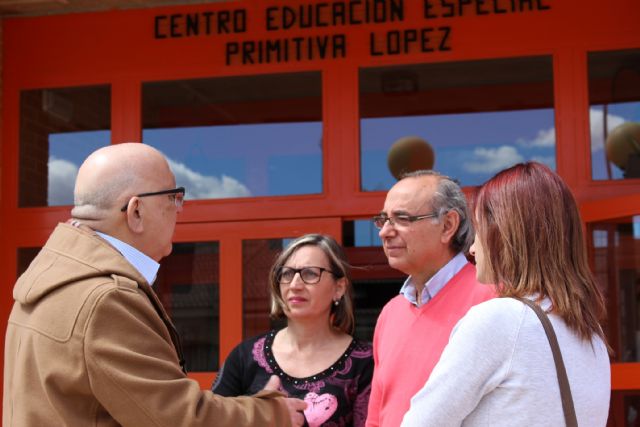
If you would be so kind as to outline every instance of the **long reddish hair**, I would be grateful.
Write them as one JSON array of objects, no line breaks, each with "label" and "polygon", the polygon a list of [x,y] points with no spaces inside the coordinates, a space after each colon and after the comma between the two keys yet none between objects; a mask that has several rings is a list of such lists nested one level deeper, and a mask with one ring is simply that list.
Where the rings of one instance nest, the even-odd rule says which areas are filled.
[{"label": "long reddish hair", "polygon": [[584,339],[589,340],[595,334],[605,339],[599,321],[603,320],[606,312],[603,296],[588,265],[586,249],[581,220],[575,199],[567,186],[559,176],[545,165],[534,161],[514,166],[499,173],[483,185],[475,196],[475,223],[478,237],[485,251],[485,265],[492,280],[497,286],[498,295],[505,297],[538,295],[540,299],[547,297],[552,301],[552,312],[562,317],[568,326]]}]

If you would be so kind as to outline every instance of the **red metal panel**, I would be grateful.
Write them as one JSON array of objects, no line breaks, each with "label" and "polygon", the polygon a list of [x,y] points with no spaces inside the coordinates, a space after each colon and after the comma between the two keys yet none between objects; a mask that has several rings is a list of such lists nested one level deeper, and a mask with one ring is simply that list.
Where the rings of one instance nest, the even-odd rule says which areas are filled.
[{"label": "red metal panel", "polygon": [[111,88],[112,97],[111,101],[112,121],[111,139],[112,143],[133,142],[142,142],[141,119],[141,85],[139,81],[124,79],[113,80]]},{"label": "red metal panel", "polygon": [[[640,1],[618,0],[605,4],[596,0],[541,1],[551,6],[551,10],[486,16],[425,19],[422,1],[405,1],[406,11],[404,22],[272,31],[265,29],[265,1],[249,0],[235,2],[5,20],[3,31],[3,96],[2,159],[0,228],[3,232],[0,253],[4,261],[0,283],[4,297],[0,297],[0,329],[4,330],[11,305],[11,291],[16,273],[16,248],[42,245],[57,222],[68,219],[69,207],[17,209],[19,102],[20,89],[107,84],[112,86],[112,143],[141,139],[141,84],[146,81],[297,71],[321,71],[323,75],[323,165],[324,169],[323,194],[242,199],[189,201],[176,229],[176,241],[219,240],[221,245],[221,315],[226,327],[220,331],[221,358],[241,339],[242,301],[242,238],[275,238],[313,231],[326,232],[340,238],[342,220],[370,216],[382,208],[384,192],[365,193],[359,192],[359,114],[358,71],[360,67],[553,54],[557,144],[557,168],[578,196],[585,221],[640,213],[640,180],[592,182],[590,178],[588,96],[586,61],[588,51],[640,48],[640,33],[637,29]],[[348,35],[347,58],[295,61],[280,64],[224,65],[224,42],[319,36],[339,33]],[[154,16],[239,8],[248,10],[247,33],[162,39],[153,39]],[[451,26],[451,51],[371,56],[370,33],[384,43],[387,32],[428,27]],[[613,365],[614,389],[640,388],[639,364]],[[214,375],[195,374],[206,389]],[[277,5],[297,5],[298,0],[285,0]]]},{"label": "red metal panel", "polygon": [[235,238],[221,238],[220,243],[220,300],[219,304],[220,316],[220,329],[219,333],[220,339],[220,361],[224,360],[232,349],[236,345],[242,340],[242,254],[242,240]]},{"label": "red metal panel", "polygon": [[616,363],[611,365],[611,370],[612,390],[638,390],[640,387],[640,363]]}]

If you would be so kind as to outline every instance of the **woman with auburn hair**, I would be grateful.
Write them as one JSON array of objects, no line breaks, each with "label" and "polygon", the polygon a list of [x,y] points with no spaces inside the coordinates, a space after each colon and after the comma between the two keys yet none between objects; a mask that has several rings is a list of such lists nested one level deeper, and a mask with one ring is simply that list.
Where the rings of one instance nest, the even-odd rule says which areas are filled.
[{"label": "woman with auburn hair", "polygon": [[304,414],[308,427],[327,426],[365,426],[373,367],[372,345],[353,338],[354,324],[353,301],[349,265],[341,246],[331,237],[319,234],[309,234],[292,241],[274,262],[269,275],[272,317],[286,319],[287,327],[243,341],[228,356],[212,388],[213,392],[226,396],[252,395],[263,389],[271,375],[278,375],[284,390],[289,396],[303,399],[307,404]]},{"label": "woman with auburn hair", "polygon": [[550,345],[540,320],[532,308],[515,298],[527,299],[546,312],[555,332],[565,367],[578,426],[606,426],[610,394],[610,368],[607,345],[599,321],[606,316],[603,297],[588,266],[583,230],[576,202],[568,187],[555,172],[540,163],[530,162],[514,166],[499,173],[482,186],[475,197],[475,215],[476,237],[470,251],[476,258],[478,281],[495,284],[499,298],[475,306],[459,321],[441,358],[424,387],[412,398],[410,410],[405,414],[402,426],[563,426],[565,419],[557,371]]}]

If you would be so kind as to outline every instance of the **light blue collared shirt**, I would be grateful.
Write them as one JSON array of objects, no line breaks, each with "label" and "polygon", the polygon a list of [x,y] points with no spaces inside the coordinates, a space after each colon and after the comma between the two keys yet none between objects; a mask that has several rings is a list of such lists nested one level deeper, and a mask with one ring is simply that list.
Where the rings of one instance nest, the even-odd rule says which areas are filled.
[{"label": "light blue collared shirt", "polygon": [[160,264],[140,251],[128,244],[118,239],[101,232],[96,231],[97,234],[108,242],[121,253],[124,257],[147,281],[151,286],[155,280]]},{"label": "light blue collared shirt", "polygon": [[[426,282],[421,295],[421,301],[420,306],[424,305],[438,293],[468,262],[464,254],[461,252],[454,257],[433,276]],[[405,281],[400,291],[403,296],[414,305],[418,306],[416,296],[416,287],[410,275]]]}]

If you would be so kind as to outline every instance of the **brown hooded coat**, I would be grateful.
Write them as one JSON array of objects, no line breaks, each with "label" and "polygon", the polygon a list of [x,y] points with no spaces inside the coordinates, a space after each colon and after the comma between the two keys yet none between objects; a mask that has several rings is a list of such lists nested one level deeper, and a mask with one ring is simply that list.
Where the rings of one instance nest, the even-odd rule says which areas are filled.
[{"label": "brown hooded coat", "polygon": [[3,426],[38,427],[45,426],[94,427],[113,426],[211,427],[220,426],[290,426],[287,407],[277,392],[261,392],[255,397],[224,398],[200,389],[198,383],[187,378],[180,368],[177,352],[170,333],[171,323],[148,283],[119,252],[94,233],[61,223],[54,231],[45,246],[16,284],[13,293],[15,301],[9,320],[5,345]]}]

